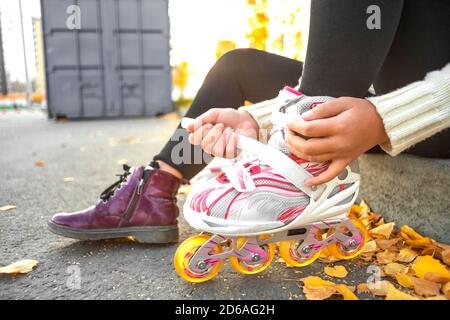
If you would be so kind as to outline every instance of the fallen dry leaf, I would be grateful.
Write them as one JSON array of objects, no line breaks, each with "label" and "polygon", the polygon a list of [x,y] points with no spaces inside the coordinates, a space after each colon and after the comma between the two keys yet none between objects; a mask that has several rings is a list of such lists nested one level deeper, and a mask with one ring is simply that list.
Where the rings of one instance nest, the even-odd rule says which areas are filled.
[{"label": "fallen dry leaf", "polygon": [[383,281],[378,281],[373,283],[369,283],[368,286],[369,289],[372,294],[378,296],[386,296],[387,292],[388,292],[389,288],[393,286],[390,282],[386,280],[381,280]]},{"label": "fallen dry leaf", "polygon": [[414,277],[412,277],[413,286],[416,293],[418,294],[426,297],[431,296],[436,296],[440,294],[440,285],[436,283],[427,280],[421,279]]},{"label": "fallen dry leaf", "polygon": [[377,253],[376,258],[377,258],[377,262],[381,264],[385,264],[392,263],[395,259],[397,255],[396,252],[385,250],[385,251]]},{"label": "fallen dry leaf", "polygon": [[303,286],[303,291],[305,295],[308,300],[323,300],[328,298],[332,296],[336,292],[336,288],[334,286],[328,287],[315,287]]},{"label": "fallen dry leaf", "polygon": [[424,300],[448,300],[445,296],[441,295],[437,295],[439,296],[436,296],[424,298]]},{"label": "fallen dry leaf", "polygon": [[33,164],[38,167],[43,167],[45,166],[45,162],[41,160],[38,160]]},{"label": "fallen dry leaf", "polygon": [[328,298],[333,295],[336,291],[335,284],[329,281],[321,279],[320,277],[314,276],[310,276],[300,279],[304,282],[303,290],[307,299],[310,300],[323,300]]},{"label": "fallen dry leaf", "polygon": [[413,288],[413,284],[412,277],[409,276],[409,275],[402,273],[397,273],[395,276],[396,279],[398,283],[402,286],[406,288]]},{"label": "fallen dry leaf", "polygon": [[431,272],[439,274],[444,277],[450,278],[450,273],[445,266],[439,260],[435,259],[431,256],[419,256],[415,261],[412,267],[417,277],[424,280],[426,272]]},{"label": "fallen dry leaf", "polygon": [[331,267],[325,267],[324,270],[325,274],[329,275],[328,276],[340,278],[345,278],[348,274],[348,272],[344,266],[338,265],[339,266]]},{"label": "fallen dry leaf", "polygon": [[372,240],[367,242],[362,252],[363,253],[368,253],[375,252],[377,249],[377,244],[375,240]]},{"label": "fallen dry leaf", "polygon": [[380,249],[385,250],[389,249],[393,246],[397,244],[401,239],[399,238],[395,238],[393,239],[377,239],[375,240],[377,245]]},{"label": "fallen dry leaf", "polygon": [[450,281],[450,278],[439,273],[432,272],[429,272],[425,273],[424,279],[430,281],[437,283],[444,284]]},{"label": "fallen dry leaf", "polygon": [[17,208],[15,205],[8,205],[0,207],[0,211],[5,211],[3,212],[13,210]]},{"label": "fallen dry leaf", "polygon": [[389,239],[392,232],[396,223],[392,222],[391,223],[383,224],[369,231],[369,235],[374,238],[381,239]]},{"label": "fallen dry leaf", "polygon": [[413,261],[418,255],[415,251],[409,248],[402,248],[396,258],[396,261],[400,262],[409,263]]},{"label": "fallen dry leaf", "polygon": [[398,273],[405,273],[407,272],[409,268],[407,266],[397,263],[393,262],[395,263],[389,263],[386,265],[385,265],[383,269],[386,275],[393,276],[394,276]]},{"label": "fallen dry leaf", "polygon": [[444,250],[441,254],[442,258],[444,263],[450,266],[450,249],[448,249]]},{"label": "fallen dry leaf", "polygon": [[447,283],[443,285],[441,289],[443,293],[444,293],[448,300],[449,299],[450,301],[450,282],[447,282]]},{"label": "fallen dry leaf", "polygon": [[371,292],[369,288],[368,287],[367,283],[360,283],[362,284],[358,284],[356,288],[357,293],[369,293]]},{"label": "fallen dry leaf", "polygon": [[27,273],[33,270],[33,269],[38,263],[38,261],[34,260],[21,260],[8,265],[9,266],[0,267],[0,274],[22,274]]},{"label": "fallen dry leaf", "polygon": [[427,237],[424,237],[408,226],[403,226],[402,225],[400,234],[407,244],[414,248],[425,248],[433,244],[433,240]]},{"label": "fallen dry leaf", "polygon": [[343,295],[344,300],[359,300],[358,298],[352,291],[349,287],[343,284],[336,284],[335,287],[336,291]]},{"label": "fallen dry leaf", "polygon": [[388,289],[386,296],[386,300],[419,300],[419,298],[408,294],[401,291],[397,289],[393,286],[390,286]]}]

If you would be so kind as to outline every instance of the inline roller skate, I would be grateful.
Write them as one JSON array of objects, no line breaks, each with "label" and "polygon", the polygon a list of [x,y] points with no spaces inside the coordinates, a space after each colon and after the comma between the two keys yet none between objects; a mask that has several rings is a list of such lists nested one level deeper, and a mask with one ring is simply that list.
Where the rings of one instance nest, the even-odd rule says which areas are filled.
[{"label": "inline roller skate", "polygon": [[[267,145],[245,136],[238,136],[238,148],[257,156],[254,160],[236,163],[233,167],[227,168],[218,176],[194,187],[186,200],[183,211],[186,221],[193,227],[203,232],[199,235],[188,238],[178,247],[174,259],[174,265],[177,273],[185,280],[196,283],[208,281],[214,277],[221,269],[225,260],[229,260],[233,268],[244,274],[256,274],[266,269],[272,261],[278,245],[278,252],[286,263],[294,267],[306,266],[318,258],[324,247],[339,259],[350,259],[358,255],[363,249],[366,239],[366,228],[360,221],[348,217],[347,212],[356,199],[360,183],[360,177],[357,161],[353,162],[337,177],[327,183],[312,187],[305,186],[304,181],[308,178],[319,174],[327,169],[328,163],[316,163],[301,159],[288,152],[284,145],[284,129],[288,121],[294,118],[299,119],[302,113],[318,104],[331,99],[330,97],[308,97],[291,88],[285,88],[280,93],[277,106],[272,115],[273,128],[271,137]],[[182,124],[185,128],[192,119],[183,119]]]}]

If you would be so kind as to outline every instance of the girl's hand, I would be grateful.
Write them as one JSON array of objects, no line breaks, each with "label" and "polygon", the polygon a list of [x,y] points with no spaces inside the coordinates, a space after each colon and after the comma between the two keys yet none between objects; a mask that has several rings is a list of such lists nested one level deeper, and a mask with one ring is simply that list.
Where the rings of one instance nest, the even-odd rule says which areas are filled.
[{"label": "girl's hand", "polygon": [[[292,153],[301,158],[311,161],[318,162],[331,161],[327,170],[318,176],[306,180],[305,184],[309,186],[321,184],[329,181],[341,173],[345,168],[349,164],[360,155],[375,146],[386,142],[388,138],[383,125],[383,121],[372,104],[368,100],[348,97],[342,97],[319,105],[302,115],[303,120],[295,121],[289,124],[286,137],[286,146]],[[304,139],[296,134],[300,134],[310,139]]]},{"label": "girl's hand", "polygon": [[196,118],[196,121],[187,127],[188,132],[190,132],[189,139],[190,144],[199,145],[205,152],[215,156],[230,158],[236,157],[238,153],[237,146],[237,133],[257,139],[259,127],[257,123],[251,115],[245,111],[240,111],[230,108],[223,109],[221,108],[213,108]]}]

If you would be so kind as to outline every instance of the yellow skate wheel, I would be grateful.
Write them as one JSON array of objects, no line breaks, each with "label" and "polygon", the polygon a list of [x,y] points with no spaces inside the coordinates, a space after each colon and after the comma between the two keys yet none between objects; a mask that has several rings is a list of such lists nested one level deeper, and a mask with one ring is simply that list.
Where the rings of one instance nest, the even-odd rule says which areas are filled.
[{"label": "yellow skate wheel", "polygon": [[[347,248],[340,243],[336,242],[327,247],[330,253],[336,257],[336,258],[346,260],[354,258],[360,254],[364,248],[365,244],[367,240],[367,231],[365,226],[360,220],[352,218],[351,221],[357,228],[360,233],[356,235],[352,235],[352,240],[356,241],[356,245],[352,248]],[[339,232],[337,229],[335,232]]]},{"label": "yellow skate wheel", "polygon": [[[218,274],[223,265],[223,260],[216,261],[207,263],[207,269],[194,271],[189,266],[192,257],[202,245],[204,245],[211,237],[207,235],[198,235],[189,238],[182,242],[176,251],[174,258],[174,267],[179,276],[185,280],[194,283],[199,283],[207,281],[211,279]],[[217,244],[212,253],[219,253],[223,251],[221,246]]]},{"label": "yellow skate wheel", "polygon": [[[275,254],[275,246],[275,243],[265,244],[259,247],[259,250],[264,250],[266,258],[254,264],[250,264],[243,260],[238,258],[235,256],[231,256],[229,259],[231,264],[234,269],[243,274],[256,274],[263,271],[269,266],[272,261]],[[240,249],[246,244],[248,238],[239,238],[237,241],[237,248]],[[262,236],[261,239],[265,239],[267,237]],[[258,253],[260,255],[264,253]],[[255,254],[258,254],[256,251]]]},{"label": "yellow skate wheel", "polygon": [[302,257],[297,253],[297,248],[299,244],[295,239],[290,241],[284,241],[279,243],[279,253],[282,259],[289,265],[293,267],[303,267],[308,265],[315,261],[319,257],[321,252],[320,250],[315,253],[308,258]]}]

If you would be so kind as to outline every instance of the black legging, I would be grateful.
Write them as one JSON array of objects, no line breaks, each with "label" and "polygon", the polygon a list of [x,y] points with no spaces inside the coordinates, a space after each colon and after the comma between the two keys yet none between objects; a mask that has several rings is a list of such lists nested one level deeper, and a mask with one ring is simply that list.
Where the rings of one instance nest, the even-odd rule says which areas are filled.
[{"label": "black legging", "polygon": [[[229,52],[219,59],[210,71],[186,115],[194,118],[211,108],[239,107],[247,100],[255,103],[275,97],[284,85],[295,86],[302,75],[300,91],[308,95],[318,95],[364,97],[372,83],[377,94],[383,94],[424,78],[427,72],[441,68],[450,61],[450,2],[446,0],[349,0],[345,1],[327,0],[313,0],[311,4],[311,11],[309,41],[305,66],[299,61],[252,49],[240,49]],[[407,153],[429,157],[450,158],[450,131],[446,130],[409,149]],[[176,164],[172,162],[171,155],[172,148],[181,140],[172,138],[155,158],[171,165],[180,171],[186,179],[190,179],[203,168],[206,164]],[[366,23],[369,14],[366,13],[367,6],[376,4],[381,8],[381,30],[368,30]],[[181,143],[188,144],[186,131],[182,131]],[[377,146],[368,152],[379,152],[382,150]],[[189,146],[192,155],[198,146]]]}]

